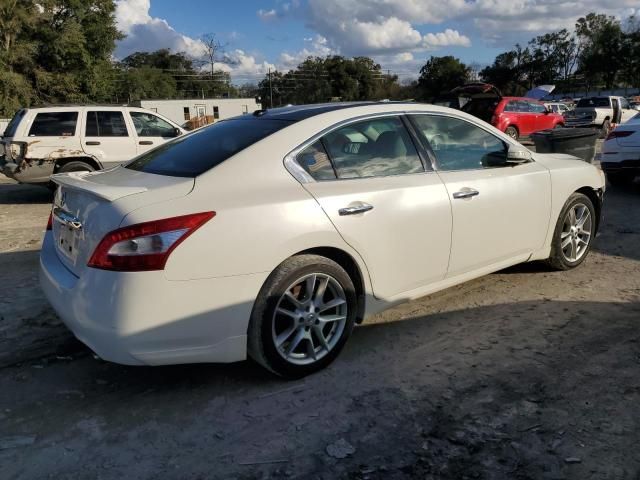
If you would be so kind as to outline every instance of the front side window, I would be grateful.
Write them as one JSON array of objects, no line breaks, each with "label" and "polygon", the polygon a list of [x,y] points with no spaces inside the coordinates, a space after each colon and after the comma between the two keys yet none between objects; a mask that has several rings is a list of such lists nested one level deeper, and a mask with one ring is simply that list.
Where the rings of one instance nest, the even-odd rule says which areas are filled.
[{"label": "front side window", "polygon": [[435,154],[439,169],[445,171],[469,170],[507,166],[507,144],[497,137],[483,129],[471,123],[457,118],[433,115],[411,115],[410,117],[420,135],[428,142]]},{"label": "front side window", "polygon": [[631,108],[629,103],[625,98],[621,98],[620,101],[620,105],[622,109],[629,109]]},{"label": "front side window", "polygon": [[298,154],[297,161],[304,170],[308,173],[316,180],[332,180],[336,179],[336,175],[325,149],[320,140],[319,140],[306,148]]},{"label": "front side window", "polygon": [[424,168],[410,137],[400,118],[396,117],[384,117],[354,123],[331,132],[323,137],[322,141],[332,162],[338,177],[342,179],[397,175],[423,172]]},{"label": "front side window", "polygon": [[140,137],[176,137],[176,128],[164,120],[152,114],[141,112],[132,112],[130,114],[136,130],[137,135]]},{"label": "front side window", "polygon": [[127,137],[128,133],[124,118],[123,113],[119,111],[88,111],[87,114],[86,127],[86,131],[85,135],[88,137]]},{"label": "front side window", "polygon": [[78,116],[78,112],[44,112],[37,114],[29,131],[29,136],[60,136],[65,137],[75,135],[76,125]]},{"label": "front side window", "polygon": [[[130,169],[154,174],[181,177],[196,177],[221,163],[237,153],[270,135],[290,125],[290,121],[259,118],[251,116],[245,116],[234,119],[221,121],[212,125],[176,139],[152,150],[138,157],[125,167]],[[254,161],[259,162],[261,158],[257,157]]]}]

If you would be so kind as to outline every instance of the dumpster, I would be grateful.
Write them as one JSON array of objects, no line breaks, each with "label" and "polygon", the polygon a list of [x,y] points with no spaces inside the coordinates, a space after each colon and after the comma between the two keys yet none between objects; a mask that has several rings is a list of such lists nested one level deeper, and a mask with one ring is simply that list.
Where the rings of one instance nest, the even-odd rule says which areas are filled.
[{"label": "dumpster", "polygon": [[595,157],[596,141],[598,137],[598,131],[591,128],[558,128],[551,130],[546,130],[530,134],[534,142],[537,153],[563,153],[572,155],[580,158],[589,163],[592,163]]}]

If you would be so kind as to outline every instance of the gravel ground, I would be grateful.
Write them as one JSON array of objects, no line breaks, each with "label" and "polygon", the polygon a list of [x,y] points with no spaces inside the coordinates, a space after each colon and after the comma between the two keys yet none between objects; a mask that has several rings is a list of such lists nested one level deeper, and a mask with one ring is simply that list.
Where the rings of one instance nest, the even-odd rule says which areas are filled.
[{"label": "gravel ground", "polygon": [[38,249],[50,206],[50,195],[45,189],[16,185],[0,176],[0,435],[0,479],[199,479],[234,478],[403,479],[640,479],[640,188],[607,191],[603,224],[593,252],[582,267],[570,272],[551,272],[536,263],[515,267],[395,308],[358,327],[338,360],[324,371],[300,381],[283,382],[268,375],[251,363],[146,368],[117,366],[96,359],[66,331],[46,303],[37,284]]}]

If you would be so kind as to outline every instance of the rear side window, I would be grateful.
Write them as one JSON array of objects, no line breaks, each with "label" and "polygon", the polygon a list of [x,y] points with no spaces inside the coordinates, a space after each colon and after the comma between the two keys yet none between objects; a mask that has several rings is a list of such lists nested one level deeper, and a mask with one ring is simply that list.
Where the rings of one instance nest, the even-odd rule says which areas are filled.
[{"label": "rear side window", "polygon": [[412,142],[408,132],[399,117],[385,117],[358,122],[335,130],[326,135],[322,140],[332,161],[339,178],[343,179],[398,175],[424,172],[424,167]]},{"label": "rear side window", "polygon": [[547,110],[544,106],[544,105],[532,102],[529,102],[529,107],[531,112],[538,113],[543,113]]},{"label": "rear side window", "polygon": [[5,130],[2,134],[3,137],[14,137],[16,133],[17,128],[25,114],[27,110],[21,109],[16,113],[7,126]]},{"label": "rear side window", "polygon": [[88,137],[127,137],[128,133],[122,112],[116,111],[88,111],[87,114],[86,127],[86,131],[85,135]]},{"label": "rear side window", "polygon": [[239,152],[270,135],[290,125],[290,121],[258,118],[252,116],[221,121],[215,124],[165,144],[142,155],[130,163],[125,167],[133,170],[162,175],[182,177],[195,177],[209,170]]},{"label": "rear side window", "polygon": [[308,173],[316,180],[332,180],[336,179],[336,175],[325,149],[320,140],[318,140],[298,154],[297,159],[298,162],[302,167]]},{"label": "rear side window", "polygon": [[28,136],[74,136],[78,117],[78,112],[43,112],[37,114],[29,131]]},{"label": "rear side window", "polygon": [[610,102],[608,97],[592,97],[590,98],[584,98],[579,100],[577,104],[577,108],[602,108],[602,107],[606,108],[610,107]]}]

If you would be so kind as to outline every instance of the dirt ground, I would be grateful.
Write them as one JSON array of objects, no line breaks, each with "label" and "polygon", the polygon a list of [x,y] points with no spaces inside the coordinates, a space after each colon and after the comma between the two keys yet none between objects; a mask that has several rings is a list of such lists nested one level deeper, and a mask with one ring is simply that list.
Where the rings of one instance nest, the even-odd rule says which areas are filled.
[{"label": "dirt ground", "polygon": [[286,382],[273,378],[251,363],[146,368],[117,366],[96,359],[63,328],[41,294],[37,280],[38,249],[50,206],[50,193],[37,187],[19,186],[0,176],[0,428],[0,479],[251,479],[255,478],[346,479],[640,479],[640,186],[626,190],[608,189],[603,224],[593,252],[583,266],[571,272],[551,272],[536,263],[512,268],[393,309],[356,329],[339,359],[326,370],[300,381]]}]

